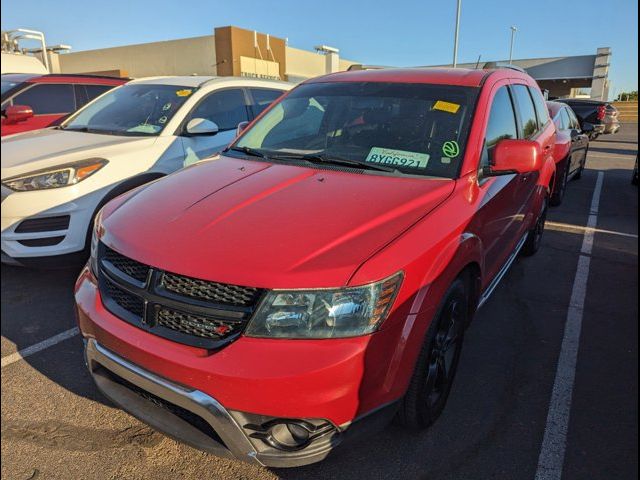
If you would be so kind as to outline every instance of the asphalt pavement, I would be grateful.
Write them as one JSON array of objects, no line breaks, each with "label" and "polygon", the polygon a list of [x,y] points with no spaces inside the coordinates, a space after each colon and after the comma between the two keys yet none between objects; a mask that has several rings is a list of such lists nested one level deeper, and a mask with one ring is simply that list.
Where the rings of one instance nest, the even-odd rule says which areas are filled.
[{"label": "asphalt pavement", "polygon": [[[544,438],[566,422],[565,455],[560,463],[563,479],[637,479],[638,437],[638,189],[629,183],[637,149],[638,124],[625,124],[620,133],[592,142],[584,178],[570,183],[563,205],[551,210],[541,250],[533,257],[519,258],[468,330],[456,380],[443,416],[425,433],[407,433],[394,423],[377,435],[338,450],[321,463],[295,469],[268,469],[214,457],[176,442],[156,432],[111,405],[96,390],[84,367],[81,341],[78,334],[23,358],[15,353],[75,327],[72,290],[77,270],[41,271],[2,266],[1,311],[2,400],[1,467],[2,479],[248,479],[304,479],[308,478],[371,479],[526,479],[543,478],[538,466]],[[559,416],[551,395],[567,379],[557,373],[572,345],[563,339],[570,310],[579,314],[581,333],[573,351],[577,357],[570,404],[561,403]],[[593,247],[588,256],[581,252],[599,174],[602,178]],[[579,257],[590,259],[583,305],[570,304],[579,276]]]}]

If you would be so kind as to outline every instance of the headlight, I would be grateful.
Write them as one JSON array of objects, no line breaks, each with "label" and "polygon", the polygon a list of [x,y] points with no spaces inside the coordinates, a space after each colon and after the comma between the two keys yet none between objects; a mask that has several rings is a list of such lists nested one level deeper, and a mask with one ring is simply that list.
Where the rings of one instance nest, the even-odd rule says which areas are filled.
[{"label": "headlight", "polygon": [[101,219],[102,217],[102,208],[95,216],[93,228],[91,236],[89,267],[94,276],[98,279],[98,247],[100,238],[102,237],[104,232]]},{"label": "headlight", "polygon": [[24,175],[9,178],[2,181],[3,185],[15,191],[29,191],[63,187],[76,184],[87,178],[99,170],[107,164],[107,160],[99,158],[93,158],[86,160],[72,163],[58,167],[39,171]]},{"label": "headlight", "polygon": [[365,335],[375,331],[387,317],[401,283],[403,274],[399,273],[380,282],[359,287],[330,290],[309,290],[271,291],[262,302],[244,334],[255,337],[298,338],[335,338]]}]

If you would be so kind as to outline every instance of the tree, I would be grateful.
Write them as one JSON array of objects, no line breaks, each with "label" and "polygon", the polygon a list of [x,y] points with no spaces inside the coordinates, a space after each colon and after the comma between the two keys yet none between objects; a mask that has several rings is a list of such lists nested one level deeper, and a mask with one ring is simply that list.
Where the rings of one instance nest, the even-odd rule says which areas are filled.
[{"label": "tree", "polygon": [[635,91],[627,92],[623,92],[618,95],[616,99],[618,101],[638,101],[638,92],[637,90]]}]

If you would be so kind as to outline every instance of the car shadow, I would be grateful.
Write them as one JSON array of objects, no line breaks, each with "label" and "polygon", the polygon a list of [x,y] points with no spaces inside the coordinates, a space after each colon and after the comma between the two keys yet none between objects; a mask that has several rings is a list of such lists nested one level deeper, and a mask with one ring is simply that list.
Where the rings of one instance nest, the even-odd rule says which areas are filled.
[{"label": "car shadow", "polygon": [[[19,351],[67,331],[77,326],[74,308],[73,287],[81,267],[58,269],[36,269],[10,266],[2,264],[1,314],[2,318],[1,329],[3,341],[3,357],[14,351]],[[106,405],[111,405],[96,389],[91,378],[84,367],[84,359],[81,339],[78,334],[60,343],[70,347],[58,355],[51,353],[58,348],[58,344],[35,354],[24,357],[24,361],[51,380],[64,388],[77,394]],[[9,352],[4,349],[12,347],[4,344],[4,339],[16,346]]]}]

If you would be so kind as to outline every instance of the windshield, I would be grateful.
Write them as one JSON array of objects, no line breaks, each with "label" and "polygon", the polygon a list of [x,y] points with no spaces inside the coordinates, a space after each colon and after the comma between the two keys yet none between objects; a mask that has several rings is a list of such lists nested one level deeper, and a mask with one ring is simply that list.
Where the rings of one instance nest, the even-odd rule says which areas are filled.
[{"label": "windshield", "polygon": [[179,86],[140,84],[131,84],[110,91],[82,109],[61,128],[68,130],[76,130],[119,135],[158,135],[173,116],[195,89]]},{"label": "windshield", "polygon": [[343,161],[356,162],[366,167],[390,167],[402,173],[453,178],[457,176],[464,152],[471,117],[478,88],[424,84],[412,84],[369,82],[335,82],[302,84],[276,105],[239,140],[233,149],[257,152],[273,159],[322,157],[326,163]]}]

